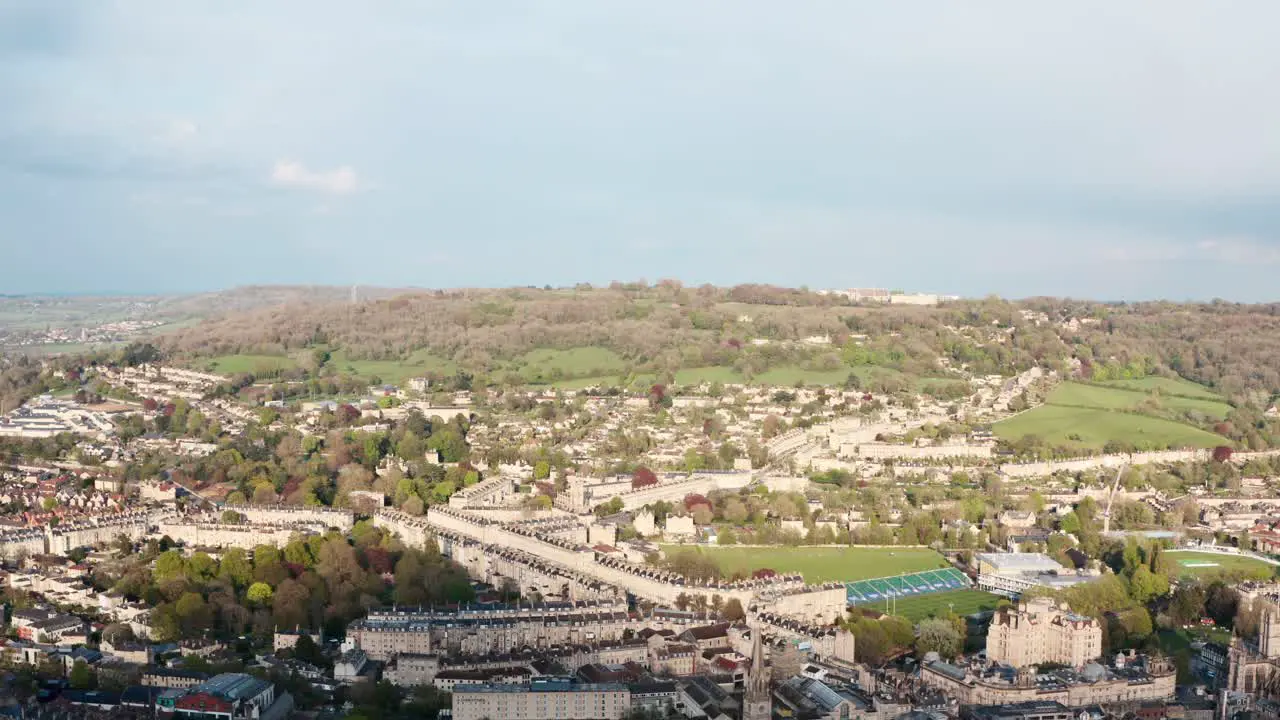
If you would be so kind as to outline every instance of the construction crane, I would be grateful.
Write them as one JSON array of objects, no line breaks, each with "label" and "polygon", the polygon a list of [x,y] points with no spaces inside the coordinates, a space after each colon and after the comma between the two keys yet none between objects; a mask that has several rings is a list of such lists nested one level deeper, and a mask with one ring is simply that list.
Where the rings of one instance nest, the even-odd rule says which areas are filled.
[{"label": "construction crane", "polygon": [[1111,517],[1113,503],[1123,473],[1127,466],[1127,463],[1122,463],[1118,468],[1111,490],[1109,494],[1106,507],[1103,514],[1104,522],[1103,535],[1106,536],[1109,532],[1109,528]]}]

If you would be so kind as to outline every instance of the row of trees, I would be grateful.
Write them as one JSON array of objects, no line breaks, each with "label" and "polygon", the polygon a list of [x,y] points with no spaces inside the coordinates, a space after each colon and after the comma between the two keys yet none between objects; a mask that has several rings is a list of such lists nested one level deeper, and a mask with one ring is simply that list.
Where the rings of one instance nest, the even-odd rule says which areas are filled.
[{"label": "row of trees", "polygon": [[364,520],[347,537],[335,532],[324,536],[296,537],[282,549],[264,545],[254,548],[251,554],[239,548],[229,548],[217,559],[198,551],[187,558],[179,549],[164,550],[163,542],[150,542],[118,571],[100,570],[93,579],[100,588],[114,588],[132,600],[140,600],[154,606],[151,619],[155,639],[163,641],[202,637],[233,638],[249,631],[268,636],[274,627],[324,629],[330,634],[341,634],[349,621],[364,614],[369,607],[394,603],[458,602],[473,599],[473,590],[463,571],[434,552],[407,548]]}]

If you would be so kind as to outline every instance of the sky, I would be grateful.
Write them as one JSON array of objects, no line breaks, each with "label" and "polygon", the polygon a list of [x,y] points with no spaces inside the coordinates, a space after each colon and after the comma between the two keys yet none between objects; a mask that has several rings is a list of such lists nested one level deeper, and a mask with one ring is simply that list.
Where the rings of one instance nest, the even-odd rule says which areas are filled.
[{"label": "sky", "polygon": [[1031,3],[1021,0],[880,2],[868,0],[412,1],[6,0],[0,3],[0,293],[204,291],[248,284],[358,284],[403,287],[511,286],[676,278],[688,284],[758,282],[815,288],[880,287],[975,296],[1278,300],[1273,279],[1280,268],[1280,72],[1280,4],[1273,0]]}]

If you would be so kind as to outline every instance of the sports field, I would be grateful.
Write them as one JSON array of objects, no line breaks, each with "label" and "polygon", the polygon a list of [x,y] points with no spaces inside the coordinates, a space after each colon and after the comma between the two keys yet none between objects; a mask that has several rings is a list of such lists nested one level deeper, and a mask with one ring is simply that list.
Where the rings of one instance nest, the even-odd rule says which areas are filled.
[{"label": "sports field", "polygon": [[932,616],[944,616],[951,612],[962,616],[995,609],[1001,597],[990,593],[972,589],[962,589],[950,591],[900,598],[895,603],[882,601],[860,605],[864,607],[889,612],[916,622]]},{"label": "sports field", "polygon": [[806,547],[693,547],[663,544],[662,549],[668,556],[680,552],[699,552],[712,558],[726,575],[741,571],[749,573],[759,569],[768,568],[780,573],[799,572],[807,582],[848,581],[876,578],[947,567],[950,566],[938,552],[925,548]]},{"label": "sports field", "polygon": [[1250,557],[1190,551],[1169,551],[1169,555],[1179,564],[1183,576],[1194,576],[1205,577],[1219,574],[1226,571],[1245,571],[1264,579],[1275,576],[1280,568]]}]

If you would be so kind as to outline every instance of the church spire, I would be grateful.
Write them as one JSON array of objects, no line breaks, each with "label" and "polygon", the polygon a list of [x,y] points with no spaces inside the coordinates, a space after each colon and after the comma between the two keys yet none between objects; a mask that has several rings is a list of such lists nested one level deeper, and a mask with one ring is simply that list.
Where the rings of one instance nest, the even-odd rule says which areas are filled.
[{"label": "church spire", "polygon": [[764,660],[763,633],[759,627],[752,627],[751,631],[752,635],[752,644],[751,667],[743,704],[743,720],[769,720],[772,716],[772,698],[770,688],[770,674]]}]

